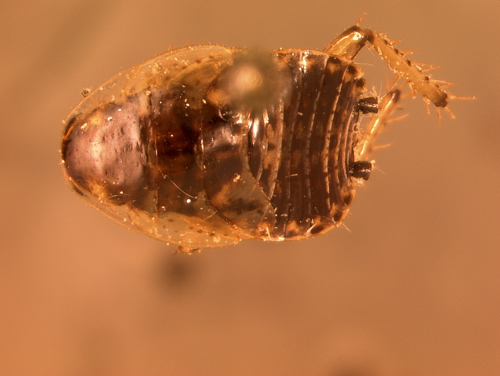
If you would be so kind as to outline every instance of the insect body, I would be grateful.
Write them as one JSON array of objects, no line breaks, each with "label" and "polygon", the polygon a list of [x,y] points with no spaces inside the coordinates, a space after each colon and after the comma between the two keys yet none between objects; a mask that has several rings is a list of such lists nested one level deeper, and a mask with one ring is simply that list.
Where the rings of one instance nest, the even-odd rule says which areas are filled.
[{"label": "insect body", "polygon": [[[275,241],[306,238],[324,233],[339,225],[347,214],[355,193],[354,186],[359,180],[368,179],[372,165],[367,159],[377,135],[399,101],[399,90],[393,89],[381,98],[367,96],[362,71],[352,63],[356,54],[368,42],[400,77],[405,78],[411,88],[439,107],[447,107],[447,95],[386,40],[374,32],[354,26],[339,36],[322,51],[291,49],[281,49],[267,53],[209,45],[194,46],[168,52],[115,76],[85,98],[66,119],[62,145],[63,171],[72,188],[94,207],[121,224],[187,251],[199,248],[223,246],[251,238]],[[358,118],[362,113],[371,113],[372,118],[364,134],[358,128]]]}]

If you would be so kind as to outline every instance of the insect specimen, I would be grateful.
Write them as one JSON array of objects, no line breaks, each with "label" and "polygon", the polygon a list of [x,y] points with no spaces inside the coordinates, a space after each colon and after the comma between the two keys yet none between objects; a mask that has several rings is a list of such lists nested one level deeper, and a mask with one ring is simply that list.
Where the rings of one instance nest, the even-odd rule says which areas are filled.
[{"label": "insect specimen", "polygon": [[[375,50],[395,73],[406,81],[412,90],[437,107],[446,107],[449,96],[416,65],[412,63],[382,35],[358,26],[347,29],[322,51],[298,49],[279,49],[268,53],[213,45],[198,45],[170,51],[116,75],[84,98],[65,120],[62,144],[62,163],[64,174],[72,189],[95,208],[124,226],[170,244],[178,245],[181,251],[223,246],[252,238],[274,241],[303,239],[325,233],[340,224],[347,214],[355,193],[355,186],[370,175],[372,164],[368,158],[377,136],[398,104],[401,92],[396,86],[380,97],[368,95],[362,72],[352,61],[365,44]],[[359,130],[359,119],[364,113],[371,117],[365,131]]]}]

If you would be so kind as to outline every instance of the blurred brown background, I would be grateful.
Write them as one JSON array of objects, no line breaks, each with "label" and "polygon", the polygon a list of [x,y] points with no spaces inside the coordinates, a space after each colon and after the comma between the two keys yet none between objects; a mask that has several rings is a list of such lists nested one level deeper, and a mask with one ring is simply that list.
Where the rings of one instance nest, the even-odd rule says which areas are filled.
[{"label": "blurred brown background", "polygon": [[[344,1],[331,0],[229,1],[145,1],[47,0],[43,2],[3,0],[0,6],[1,71],[0,76],[0,177],[0,375],[368,375],[500,375],[500,227],[499,118],[500,0]],[[406,100],[404,112],[411,116],[391,125],[378,143],[392,146],[374,153],[378,169],[359,191],[344,227],[311,241],[271,244],[252,240],[229,248],[204,251],[200,256],[171,255],[174,248],[120,227],[80,201],[65,185],[60,170],[58,153],[62,120],[80,100],[82,88],[95,87],[115,73],[166,50],[171,42],[174,47],[205,42],[237,46],[322,48],[338,34],[356,22],[363,12],[368,12],[362,26],[389,33],[390,39],[404,38],[398,48],[420,51],[412,59],[442,66],[432,76],[458,84],[449,90],[458,95],[476,95],[476,101],[453,101],[450,106],[458,118],[452,121],[445,113],[440,127],[434,114],[429,117],[421,100]],[[356,61],[377,64],[373,73],[370,65],[363,65],[369,85],[380,89],[392,75],[373,53],[365,51]]]}]

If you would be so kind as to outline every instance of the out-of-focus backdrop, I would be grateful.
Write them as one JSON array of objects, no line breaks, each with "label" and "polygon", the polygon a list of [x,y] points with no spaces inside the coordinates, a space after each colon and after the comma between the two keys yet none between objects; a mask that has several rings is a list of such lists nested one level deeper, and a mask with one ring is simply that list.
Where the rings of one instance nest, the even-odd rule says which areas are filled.
[{"label": "out-of-focus backdrop", "polygon": [[[500,123],[500,26],[500,2],[496,0],[340,1],[335,0],[155,1],[6,0],[0,4],[0,177],[0,374],[9,375],[388,375],[491,375],[500,373]],[[390,125],[378,143],[392,145],[373,154],[377,168],[365,186],[360,188],[345,227],[313,240],[273,244],[251,240],[232,247],[204,251],[201,255],[171,255],[174,248],[120,227],[85,204],[65,186],[60,170],[59,147],[62,120],[80,100],[82,89],[97,86],[113,74],[173,47],[206,42],[271,49],[282,47],[321,49],[343,30],[352,25],[366,12],[362,26],[386,33],[390,39],[405,39],[397,47],[419,51],[412,59],[442,66],[431,75],[457,84],[448,91],[458,95],[478,97],[475,101],[452,101],[451,108],[458,118],[452,121],[445,112],[440,126],[433,110],[429,117],[421,98],[407,100],[401,114],[410,113],[410,117]],[[366,50],[357,58],[370,86],[381,91],[393,77],[374,53]]]}]

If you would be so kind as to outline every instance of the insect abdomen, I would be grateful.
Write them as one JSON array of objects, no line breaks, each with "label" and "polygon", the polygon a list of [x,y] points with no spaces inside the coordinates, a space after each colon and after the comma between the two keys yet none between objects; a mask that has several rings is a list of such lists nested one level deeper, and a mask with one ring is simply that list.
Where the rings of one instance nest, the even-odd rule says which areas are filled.
[{"label": "insect abdomen", "polygon": [[232,120],[208,122],[203,125],[203,157],[207,196],[218,211],[250,236],[270,240],[278,240],[308,237],[325,231],[339,224],[346,214],[354,194],[349,173],[352,169],[357,128],[358,111],[355,105],[364,89],[364,83],[355,67],[341,59],[317,52],[282,51],[276,53],[281,76],[288,78],[289,87],[271,107],[249,114],[230,111]]},{"label": "insect abdomen", "polygon": [[363,90],[364,83],[356,69],[343,60],[322,54],[299,53],[289,57],[290,64],[293,68],[294,86],[292,94],[284,112],[284,126],[279,170],[275,189],[271,201],[276,213],[276,224],[272,233],[274,238],[299,238],[321,233],[339,224],[346,214],[354,193],[349,174],[350,167],[353,163],[353,152],[356,138],[358,114],[354,106]]}]

